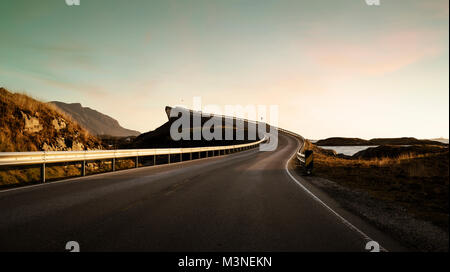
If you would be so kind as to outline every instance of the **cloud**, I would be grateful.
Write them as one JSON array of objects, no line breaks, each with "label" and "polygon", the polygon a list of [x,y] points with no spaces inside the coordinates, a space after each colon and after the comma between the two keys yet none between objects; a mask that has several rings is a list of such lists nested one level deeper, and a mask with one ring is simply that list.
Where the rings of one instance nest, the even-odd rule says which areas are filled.
[{"label": "cloud", "polygon": [[420,60],[436,56],[443,51],[444,46],[439,37],[439,33],[435,31],[412,30],[414,31],[401,31],[384,33],[372,36],[360,41],[345,40],[341,39],[327,40],[320,38],[313,38],[312,45],[306,48],[306,53],[319,67],[338,74],[367,75],[371,76],[384,74],[396,71],[404,67],[412,64]]},{"label": "cloud", "polygon": [[423,10],[428,11],[433,13],[436,18],[448,19],[449,15],[449,0],[436,0],[432,1],[421,1],[419,2],[419,6],[420,10]]},{"label": "cloud", "polygon": [[61,81],[45,78],[36,78],[38,79],[44,83],[48,85],[63,89],[61,90],[65,90],[74,91],[87,97],[93,97],[100,98],[104,97],[108,95],[108,92],[105,90],[100,86],[95,85],[87,83],[74,83],[67,81]]}]

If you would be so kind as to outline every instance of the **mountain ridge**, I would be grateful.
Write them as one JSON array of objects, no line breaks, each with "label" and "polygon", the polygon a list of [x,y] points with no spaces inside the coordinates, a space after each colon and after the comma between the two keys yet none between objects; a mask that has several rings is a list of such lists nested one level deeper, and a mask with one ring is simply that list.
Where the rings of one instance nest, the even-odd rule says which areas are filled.
[{"label": "mountain ridge", "polygon": [[420,144],[437,145],[445,145],[444,143],[436,141],[430,140],[425,140],[417,139],[412,137],[390,138],[376,138],[368,140],[357,138],[335,137],[325,139],[316,141],[315,144],[318,146],[359,146],[382,145],[416,145]]},{"label": "mountain ridge", "polygon": [[107,115],[89,107],[83,107],[81,103],[68,103],[57,101],[48,102],[54,105],[64,112],[70,116],[77,122],[91,133],[95,135],[100,136],[106,135],[109,136],[120,137],[137,136],[142,134],[138,131],[127,129],[121,126],[117,120],[108,115]]},{"label": "mountain ridge", "polygon": [[68,151],[102,149],[100,141],[66,114],[50,104],[42,102],[20,93],[13,93],[4,88],[0,88],[0,152],[50,151]]}]

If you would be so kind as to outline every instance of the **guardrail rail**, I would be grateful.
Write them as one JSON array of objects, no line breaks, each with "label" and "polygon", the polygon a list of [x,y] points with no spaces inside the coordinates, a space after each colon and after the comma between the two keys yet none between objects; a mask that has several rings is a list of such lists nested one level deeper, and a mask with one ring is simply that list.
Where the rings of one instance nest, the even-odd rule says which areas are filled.
[{"label": "guardrail rail", "polygon": [[298,134],[284,129],[278,128],[278,130],[282,132],[290,135],[300,139],[302,140],[302,144],[299,148],[296,153],[296,157],[300,162],[304,164],[305,162],[305,152],[304,154],[305,149],[305,145],[306,141],[304,137]]},{"label": "guardrail rail", "polygon": [[135,167],[139,168],[139,157],[149,157],[153,156],[154,161],[153,165],[156,165],[156,159],[158,155],[167,155],[168,159],[166,163],[171,164],[171,155],[180,155],[179,159],[183,162],[183,154],[189,154],[189,160],[193,159],[193,154],[197,152],[200,159],[202,151],[206,157],[213,156],[218,156],[246,150],[257,147],[268,139],[265,137],[261,140],[250,143],[237,145],[219,146],[184,148],[167,148],[145,149],[117,150],[80,151],[51,151],[29,152],[0,152],[0,166],[14,166],[37,165],[41,165],[41,182],[46,182],[46,178],[45,174],[46,164],[73,162],[81,162],[81,176],[86,176],[86,162],[90,161],[105,160],[112,160],[111,172],[115,170],[116,159],[135,158]]},{"label": "guardrail rail", "polygon": [[313,151],[311,150],[305,150],[306,139],[302,136],[298,134],[284,129],[278,128],[278,130],[284,133],[288,134],[301,140],[302,142],[301,146],[299,148],[296,153],[296,157],[297,159],[300,163],[304,170],[307,175],[309,175],[312,173],[313,165]]}]

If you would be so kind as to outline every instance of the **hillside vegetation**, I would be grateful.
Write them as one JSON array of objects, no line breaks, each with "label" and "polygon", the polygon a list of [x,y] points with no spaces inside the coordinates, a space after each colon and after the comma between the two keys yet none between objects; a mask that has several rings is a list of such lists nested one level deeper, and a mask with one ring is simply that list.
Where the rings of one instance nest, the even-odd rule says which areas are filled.
[{"label": "hillside vegetation", "polygon": [[[394,235],[407,242],[410,246],[425,250],[445,250],[445,246],[441,248],[437,247],[435,232],[428,232],[416,226],[398,224],[394,227],[394,222],[403,220],[405,213],[412,218],[426,222],[430,222],[448,234],[449,220],[449,146],[423,145],[401,146],[381,146],[364,150],[352,156],[343,156],[331,150],[323,149],[307,141],[306,148],[314,151],[314,163],[313,176],[325,178],[353,192],[363,192],[375,199],[378,207],[388,207],[382,213],[392,214],[394,210],[403,210],[391,220],[386,220],[385,215],[378,217],[371,215],[377,208],[372,206],[369,212],[361,212],[361,215],[387,231],[396,230]],[[338,200],[341,193],[337,191],[332,186],[323,184],[325,188]],[[352,203],[348,206],[357,206],[367,200],[357,200],[360,204]],[[352,199],[346,196],[342,202],[348,203]],[[368,206],[373,205],[367,199]]]},{"label": "hillside vegetation", "polygon": [[430,221],[444,228],[448,228],[449,201],[448,197],[449,189],[449,147],[433,146],[412,146],[408,147],[382,146],[362,151],[349,158],[339,157],[329,151],[308,143],[308,147],[314,151],[314,174],[318,175],[351,187],[366,190],[378,198],[394,202],[407,208],[410,212],[419,217]]},{"label": "hillside vegetation", "polygon": [[55,151],[82,150],[101,149],[101,145],[99,140],[65,114],[52,105],[38,101],[24,94],[12,93],[3,88],[0,88],[0,152],[39,151]]},{"label": "hillside vegetation", "polygon": [[[95,149],[102,149],[100,141],[95,137],[65,114],[51,104],[43,103],[24,94],[12,93],[3,88],[0,88],[0,152],[52,151],[88,150]],[[40,178],[40,171],[39,166],[27,166],[25,167],[0,167],[0,187],[8,187],[22,184],[39,182]],[[46,175],[49,180],[79,175],[80,173],[80,165],[73,163],[61,164],[48,165]],[[106,167],[96,163],[88,163],[88,171]]]}]

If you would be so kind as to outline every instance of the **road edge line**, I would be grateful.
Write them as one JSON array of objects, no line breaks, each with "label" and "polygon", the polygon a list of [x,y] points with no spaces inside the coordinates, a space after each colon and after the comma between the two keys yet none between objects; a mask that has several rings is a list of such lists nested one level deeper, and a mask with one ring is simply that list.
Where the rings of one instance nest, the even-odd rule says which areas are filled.
[{"label": "road edge line", "polygon": [[[361,235],[367,242],[374,241],[374,240],[361,230],[355,226],[342,216],[334,210],[319,198],[315,195],[308,189],[290,173],[289,168],[289,163],[296,154],[299,146],[299,142],[296,138],[297,144],[297,145],[296,149],[292,155],[290,156],[285,165],[285,169],[290,178],[302,189],[307,193],[315,200],[337,217],[341,220],[341,222],[354,231]],[[388,252],[389,251],[380,245],[380,251]]]}]

